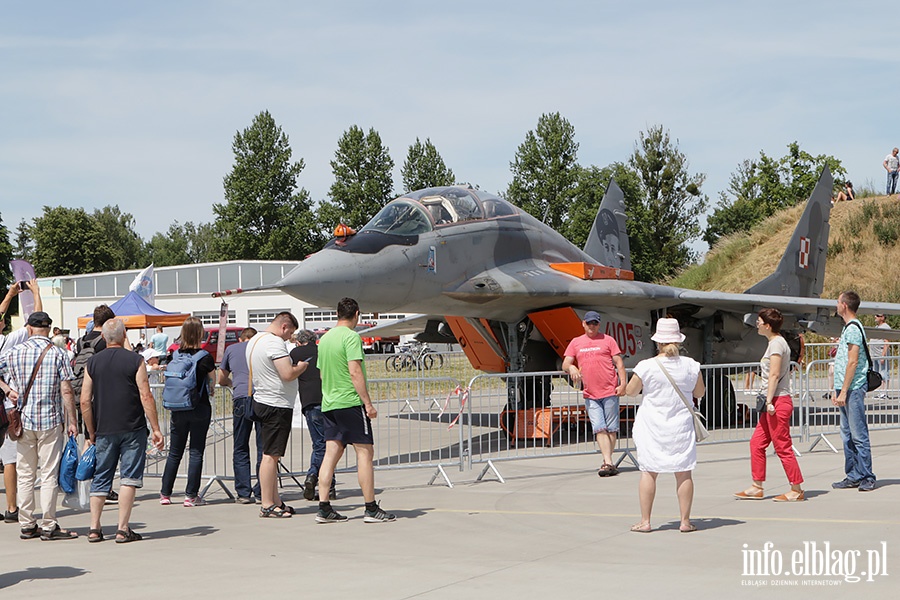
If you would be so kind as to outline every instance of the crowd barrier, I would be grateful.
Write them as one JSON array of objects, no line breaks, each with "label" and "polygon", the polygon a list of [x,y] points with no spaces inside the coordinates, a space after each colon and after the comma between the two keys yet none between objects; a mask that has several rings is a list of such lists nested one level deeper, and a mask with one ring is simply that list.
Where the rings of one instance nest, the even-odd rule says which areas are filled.
[{"label": "crowd barrier", "polygon": [[[482,468],[478,481],[490,472],[503,481],[498,464],[504,461],[599,453],[583,403],[582,392],[571,385],[564,373],[558,371],[521,374],[477,374],[463,385],[459,369],[448,368],[421,373],[410,373],[395,377],[375,377],[369,380],[369,391],[379,415],[373,422],[376,469],[433,469],[429,485],[439,478],[452,488],[451,467],[460,471]],[[707,391],[697,410],[705,417],[711,435],[702,445],[750,441],[758,416],[755,411],[756,392],[763,384],[758,374],[758,363],[701,366]],[[810,452],[821,442],[836,452],[835,437],[839,438],[839,412],[830,399],[832,359],[809,361],[804,368],[792,362],[790,373],[794,404],[791,432],[795,448],[806,443]],[[203,469],[204,491],[217,484],[231,497],[233,476],[232,406],[229,389],[216,387]],[[886,377],[884,387],[867,395],[867,416],[870,429],[900,428],[900,356],[889,356],[878,363]],[[303,417],[297,409],[289,447],[279,467],[281,483],[300,485],[309,465],[311,445]],[[637,465],[638,458],[631,436],[631,427],[640,403],[640,397],[623,397],[620,401],[620,431],[614,452],[616,465],[628,460]],[[147,476],[162,476],[167,453],[148,452]],[[163,432],[168,434],[169,413],[161,407],[161,384],[152,384]],[[355,453],[347,450],[338,471],[339,487],[344,473],[355,471]],[[178,476],[185,477],[189,458],[186,452]],[[347,483],[355,486],[355,472]]]}]

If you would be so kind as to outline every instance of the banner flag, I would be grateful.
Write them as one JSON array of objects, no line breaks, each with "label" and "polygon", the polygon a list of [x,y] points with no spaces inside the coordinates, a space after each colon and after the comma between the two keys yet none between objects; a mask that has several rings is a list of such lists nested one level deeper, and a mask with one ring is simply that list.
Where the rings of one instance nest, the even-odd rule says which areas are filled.
[{"label": "banner flag", "polygon": [[[33,266],[27,261],[19,259],[14,259],[9,262],[10,269],[12,273],[14,282],[18,282],[29,281],[36,278]],[[33,293],[29,290],[20,291],[18,296],[20,309],[19,314],[24,320],[33,312],[35,303]]]},{"label": "banner flag", "polygon": [[135,292],[150,304],[155,306],[155,291],[153,273],[154,266],[152,264],[146,268],[137,275],[132,283],[129,287],[129,291]]}]

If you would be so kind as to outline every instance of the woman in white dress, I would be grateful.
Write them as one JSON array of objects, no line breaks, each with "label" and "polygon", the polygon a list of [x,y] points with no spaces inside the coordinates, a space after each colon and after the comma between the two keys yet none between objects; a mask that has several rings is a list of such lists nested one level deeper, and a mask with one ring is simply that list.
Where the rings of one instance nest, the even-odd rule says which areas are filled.
[{"label": "woman in white dress", "polygon": [[[652,507],[656,491],[656,480],[659,473],[674,473],[681,516],[679,530],[683,532],[697,531],[690,520],[693,492],[692,470],[696,467],[696,445],[693,418],[682,397],[690,402],[705,395],[705,388],[698,361],[680,356],[679,345],[686,337],[681,333],[676,319],[664,318],[658,320],[656,333],[650,338],[657,343],[658,356],[638,363],[626,388],[626,395],[633,396],[643,391],[643,399],[636,415],[632,434],[637,450],[641,473],[639,492],[642,521],[632,526],[631,531],[645,533],[652,531],[650,520]],[[678,386],[676,390],[669,378]]]}]

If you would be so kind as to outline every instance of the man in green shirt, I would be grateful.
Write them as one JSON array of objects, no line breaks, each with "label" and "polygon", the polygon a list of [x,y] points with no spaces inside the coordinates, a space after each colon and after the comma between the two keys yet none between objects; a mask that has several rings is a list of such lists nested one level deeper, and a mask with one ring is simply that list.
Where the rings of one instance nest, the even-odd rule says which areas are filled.
[{"label": "man in green shirt", "polygon": [[375,501],[374,482],[374,442],[370,420],[377,417],[377,411],[368,395],[362,340],[355,330],[359,322],[360,312],[358,304],[353,298],[343,298],[337,305],[338,324],[321,337],[319,344],[317,363],[321,373],[322,385],[322,411],[326,444],[325,454],[319,473],[319,509],[315,520],[320,523],[346,522],[347,517],[339,514],[331,507],[328,495],[335,468],[348,444],[353,444],[357,457],[358,479],[366,505],[364,523],[393,522],[397,517],[382,510]]}]

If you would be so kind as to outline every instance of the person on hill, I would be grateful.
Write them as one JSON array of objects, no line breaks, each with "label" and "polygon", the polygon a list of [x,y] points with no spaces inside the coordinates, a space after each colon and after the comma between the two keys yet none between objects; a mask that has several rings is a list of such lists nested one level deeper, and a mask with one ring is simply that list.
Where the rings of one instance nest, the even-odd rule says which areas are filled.
[{"label": "person on hill", "polygon": [[844,190],[839,192],[835,200],[839,202],[844,201],[851,201],[856,199],[854,190],[852,182],[849,181],[844,184]]},{"label": "person on hill", "polygon": [[900,173],[900,157],[897,156],[900,154],[900,150],[896,146],[889,155],[886,156],[883,162],[883,165],[887,173],[887,179],[886,194],[889,195],[895,193],[898,177],[898,173]]}]

